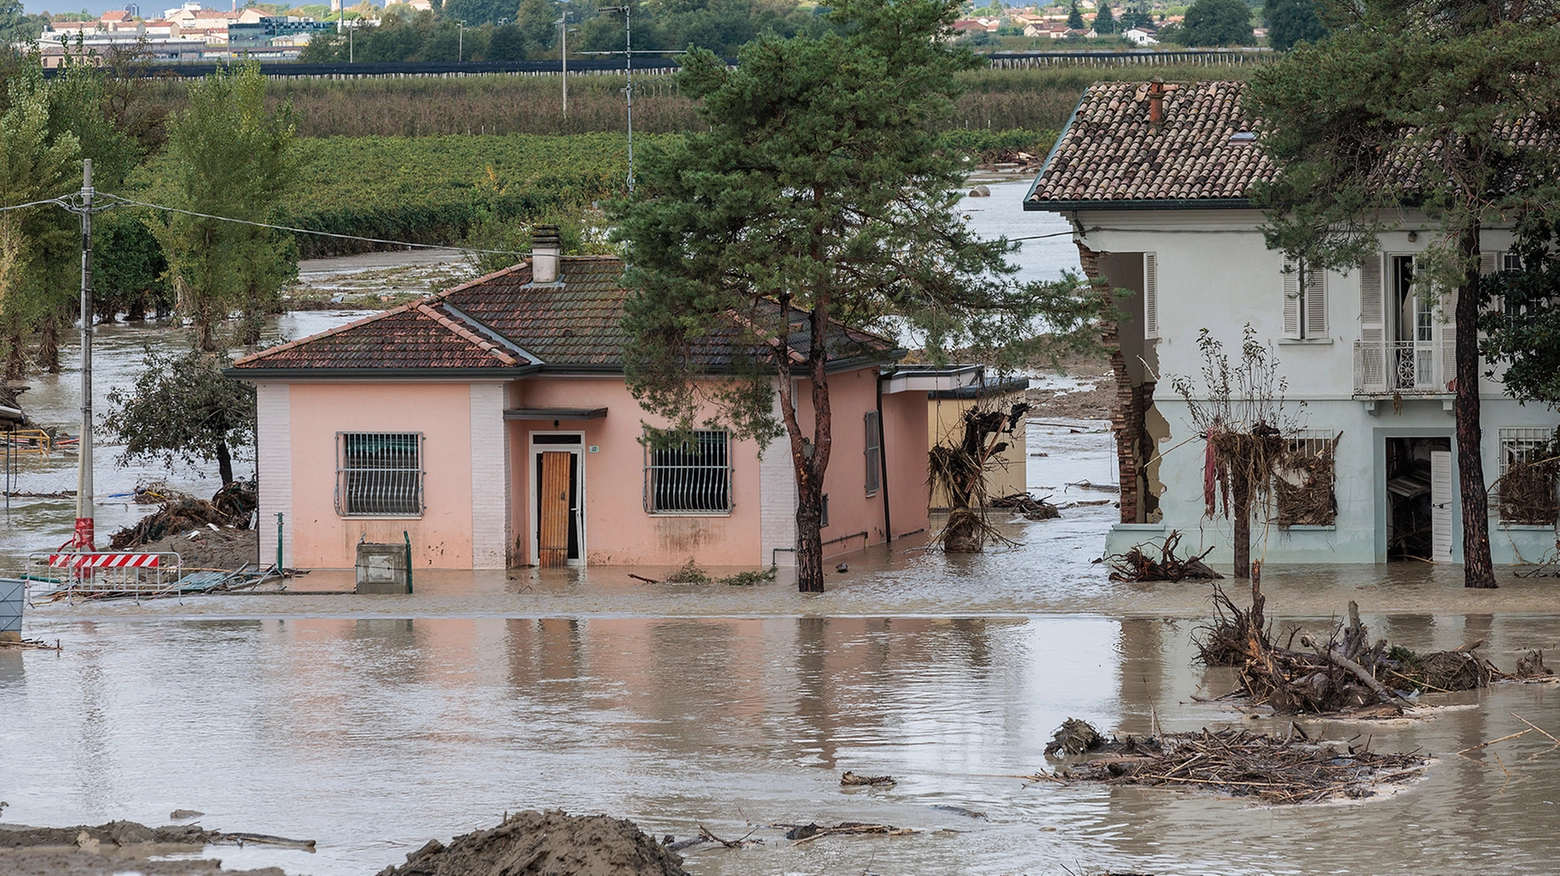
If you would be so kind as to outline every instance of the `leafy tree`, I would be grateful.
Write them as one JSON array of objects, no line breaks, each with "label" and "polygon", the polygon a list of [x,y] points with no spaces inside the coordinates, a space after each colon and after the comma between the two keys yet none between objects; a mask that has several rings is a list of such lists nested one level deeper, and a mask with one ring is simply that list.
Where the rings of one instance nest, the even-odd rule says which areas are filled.
[{"label": "leafy tree", "polygon": [[1286,51],[1301,41],[1316,43],[1326,36],[1327,30],[1318,15],[1314,0],[1268,0],[1263,11],[1268,24],[1270,44],[1276,49]]},{"label": "leafy tree", "polygon": [[1124,31],[1128,29],[1140,27],[1152,27],[1153,20],[1146,0],[1130,0],[1125,5],[1119,22],[1120,30]]},{"label": "leafy tree", "polygon": [[142,370],[131,387],[115,387],[107,393],[111,409],[102,419],[102,424],[115,441],[126,445],[118,463],[123,466],[137,460],[158,460],[170,470],[180,461],[190,465],[216,461],[224,487],[234,481],[230,448],[253,444],[255,432],[255,391],[252,385],[222,375],[225,356],[193,350],[179,354],[146,348]]},{"label": "leafy tree", "polygon": [[547,51],[555,49],[557,38],[557,23],[562,14],[560,4],[554,0],[521,0],[516,11],[515,22],[523,37],[524,43],[531,51]]},{"label": "leafy tree", "polygon": [[170,124],[167,152],[159,164],[151,195],[159,205],[200,214],[164,211],[149,220],[151,230],[162,245],[179,310],[194,320],[202,351],[219,350],[217,327],[233,310],[245,314],[238,341],[252,345],[258,341],[259,319],[275,305],[281,287],[296,274],[296,250],[291,237],[276,230],[228,221],[273,222],[294,172],[293,131],[290,104],[271,111],[266,104],[265,81],[254,63],[235,70],[221,70],[189,85],[189,107]]},{"label": "leafy tree", "polygon": [[1513,251],[1519,261],[1519,267],[1486,277],[1486,292],[1499,306],[1484,311],[1479,326],[1485,336],[1480,342],[1480,350],[1491,366],[1506,365],[1501,377],[1505,388],[1514,398],[1560,408],[1560,255],[1560,227],[1547,217],[1534,217],[1520,228]]},{"label": "leafy tree", "polygon": [[1255,41],[1251,20],[1252,10],[1244,0],[1197,0],[1187,9],[1178,38],[1183,45],[1192,46],[1248,45]]},{"label": "leafy tree", "polygon": [[[1340,21],[1324,43],[1300,46],[1254,74],[1247,104],[1264,122],[1263,145],[1281,172],[1273,183],[1254,192],[1268,212],[1268,245],[1320,265],[1351,270],[1377,251],[1379,236],[1408,211],[1427,217],[1436,229],[1414,269],[1453,314],[1455,329],[1455,417],[1466,586],[1496,587],[1490,556],[1487,501],[1482,465],[1477,331],[1485,287],[1480,278],[1480,230],[1493,221],[1552,219],[1559,206],[1554,107],[1560,106],[1560,32],[1546,7],[1417,0],[1367,0]],[[1413,167],[1411,179],[1391,169]]]},{"label": "leafy tree", "polygon": [[464,20],[469,29],[480,25],[497,23],[500,19],[509,20],[515,19],[518,6],[513,0],[447,0],[443,6],[442,16],[455,21]]},{"label": "leafy tree", "polygon": [[[846,341],[824,346],[834,320],[896,336],[900,328],[913,327],[934,359],[950,348],[1027,336],[1048,295],[1073,303],[1072,287],[1020,287],[1011,282],[1007,242],[975,239],[952,209],[963,181],[959,156],[941,151],[932,127],[948,118],[957,89],[955,75],[979,62],[945,40],[959,7],[956,0],[842,0],[825,14],[838,31],[783,39],[770,34],[743,48],[735,69],[706,49],[685,55],[679,87],[700,102],[701,119],[710,127],[645,151],[637,196],[612,207],[629,250],[626,379],[640,403],[686,430],[709,417],[762,444],[785,435],[797,486],[798,578],[801,591],[823,590],[820,520],[823,482],[831,456],[830,368],[833,361],[863,352]],[[702,339],[729,339],[736,333],[734,368],[714,380],[689,353]],[[813,423],[805,429],[792,378],[810,395]],[[809,355],[795,362],[778,339],[794,339]]]},{"label": "leafy tree", "polygon": [[1067,24],[1069,28],[1077,30],[1083,30],[1086,26],[1080,9],[1076,0],[1071,3]]},{"label": "leafy tree", "polygon": [[[73,236],[60,220],[61,211],[51,204],[0,213],[0,320],[3,324],[7,350],[5,373],[7,380],[21,377],[26,366],[25,337],[35,322],[57,305],[61,278],[53,270],[52,255],[68,245]],[[50,136],[49,86],[37,71],[11,79],[6,90],[8,107],[0,119],[0,203],[15,205],[56,197],[79,186],[80,162],[80,141],[69,131]]]},{"label": "leafy tree", "polygon": [[1108,35],[1116,32],[1116,23],[1111,9],[1107,0],[1100,0],[1094,23],[1094,29],[1098,35]]}]

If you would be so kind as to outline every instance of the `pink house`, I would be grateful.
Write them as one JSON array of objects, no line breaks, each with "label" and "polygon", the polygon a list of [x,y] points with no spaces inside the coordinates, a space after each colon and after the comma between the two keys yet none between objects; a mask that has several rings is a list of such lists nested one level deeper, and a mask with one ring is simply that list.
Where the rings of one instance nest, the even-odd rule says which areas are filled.
[{"label": "pink house", "polygon": [[[625,387],[621,366],[622,262],[613,257],[561,257],[554,245],[539,239],[531,261],[376,316],[239,359],[228,372],[257,386],[261,556],[276,556],[276,514],[283,514],[283,562],[303,569],[353,566],[357,542],[398,542],[410,535],[414,566],[464,569],[532,565],[631,564],[790,565],[794,556],[796,487],[786,442],[778,440],[765,451],[720,429],[700,429],[685,444],[653,439],[666,424],[642,410]],[[928,527],[926,473],[927,385],[882,371],[903,353],[886,341],[837,326],[831,339],[869,353],[844,359],[830,378],[834,446],[827,478],[826,553],[840,555]],[[708,358],[716,372],[729,351],[712,344]],[[805,381],[798,381],[797,398],[811,398]]]}]

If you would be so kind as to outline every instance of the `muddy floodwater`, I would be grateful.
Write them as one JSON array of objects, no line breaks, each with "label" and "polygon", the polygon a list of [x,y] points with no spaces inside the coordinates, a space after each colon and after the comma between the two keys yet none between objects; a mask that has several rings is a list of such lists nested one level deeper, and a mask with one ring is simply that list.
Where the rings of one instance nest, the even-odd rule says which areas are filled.
[{"label": "muddy floodwater", "polygon": [[[1527,729],[1523,718],[1560,737],[1560,687],[1534,683],[1423,698],[1425,717],[1384,723],[1302,719],[1310,735],[1376,749],[1434,755],[1422,778],[1371,799],[1280,809],[1194,793],[1025,781],[1048,766],[1042,748],[1065,717],[1085,718],[1105,731],[1138,734],[1235,725],[1284,734],[1289,722],[1209,700],[1233,687],[1231,671],[1197,667],[1190,637],[1209,612],[1207,584],[1113,584],[1097,560],[1115,510],[1110,435],[1099,421],[1031,421],[1028,487],[1064,507],[1061,520],[999,523],[1016,544],[948,558],[913,538],[850,557],[820,596],[799,596],[789,581],[748,588],[637,583],[626,572],[659,578],[659,569],[516,570],[506,573],[418,573],[413,596],[357,597],[345,572],[318,572],[291,581],[294,593],[30,607],[24,635],[61,643],[62,651],[0,651],[0,790],[5,822],[56,826],[123,818],[161,825],[175,809],[199,810],[204,827],[318,840],[316,853],[261,846],[212,849],[230,867],[279,866],[293,876],[367,876],[433,839],[494,825],[506,811],[540,807],[629,817],[654,835],[762,838],[759,847],[689,849],[686,867],[695,874],[1080,874],[1109,870],[1161,874],[1531,874],[1556,872],[1560,827],[1560,747],[1536,731],[1459,756],[1457,752]],[[1323,632],[1356,599],[1374,635],[1422,652],[1485,639],[1482,653],[1507,670],[1528,650],[1560,647],[1560,582],[1502,573],[1499,591],[1464,591],[1456,568],[1399,565],[1270,568],[1264,585],[1280,637],[1294,625]],[[17,499],[5,524],[0,562],[55,544],[73,516],[70,500]],[[98,469],[100,532],[142,513],[119,496],[160,469],[110,467],[111,449]],[[145,328],[107,328],[97,360],[105,384],[129,379],[140,343],[165,337]],[[873,822],[917,829],[910,837],[832,837],[793,847],[776,824]],[[43,421],[71,422],[75,374],[36,379],[24,402]],[[1012,235],[1056,231],[1003,214],[1013,186],[970,208],[971,222]],[[26,460],[22,490],[73,489],[72,458]],[[277,330],[296,337],[351,315],[297,314]],[[890,788],[841,789],[842,771],[896,777]],[[175,484],[207,494],[216,485],[199,472],[177,472]],[[1060,263],[1068,252],[1047,238],[1025,250]]]}]

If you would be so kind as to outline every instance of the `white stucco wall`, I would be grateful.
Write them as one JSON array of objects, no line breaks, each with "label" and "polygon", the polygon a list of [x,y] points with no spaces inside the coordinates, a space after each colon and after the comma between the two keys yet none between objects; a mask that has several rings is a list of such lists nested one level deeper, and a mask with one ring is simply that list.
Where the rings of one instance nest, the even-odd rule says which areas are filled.
[{"label": "white stucco wall", "polygon": [[[1327,276],[1327,335],[1297,342],[1284,338],[1282,256],[1265,248],[1258,211],[1086,211],[1077,216],[1086,247],[1119,260],[1129,253],[1156,253],[1159,339],[1147,342],[1141,355],[1159,376],[1154,403],[1169,425],[1170,436],[1160,441],[1161,522],[1117,527],[1109,537],[1108,552],[1115,553],[1176,528],[1183,531],[1187,549],[1215,546],[1214,560],[1229,561],[1230,523],[1203,518],[1203,444],[1194,434],[1185,402],[1171,388],[1173,376],[1189,376],[1200,388],[1203,359],[1195,342],[1204,327],[1222,342],[1232,364],[1239,362],[1242,331],[1247,324],[1272,345],[1288,383],[1285,406],[1302,428],[1344,433],[1336,454],[1338,517],[1335,527],[1271,530],[1251,553],[1278,562],[1376,562],[1386,559],[1384,448],[1388,437],[1453,436],[1454,422],[1448,397],[1365,400],[1355,398],[1354,347],[1360,336],[1360,272]],[[1504,396],[1498,382],[1481,381],[1485,483],[1493,483],[1499,470],[1499,428],[1517,426],[1553,428],[1560,417],[1541,406],[1522,406]],[[1496,563],[1537,561],[1554,545],[1552,529],[1504,529],[1491,517],[1491,547]],[[1429,223],[1407,216],[1398,230],[1382,236],[1385,255],[1410,255],[1421,251],[1432,237]],[[1482,241],[1483,249],[1504,249],[1511,240],[1505,231],[1489,231]],[[1122,328],[1124,350],[1143,335],[1140,322]],[[1454,517],[1454,560],[1461,560],[1460,517]],[[1452,337],[1444,316],[1438,330]]]}]

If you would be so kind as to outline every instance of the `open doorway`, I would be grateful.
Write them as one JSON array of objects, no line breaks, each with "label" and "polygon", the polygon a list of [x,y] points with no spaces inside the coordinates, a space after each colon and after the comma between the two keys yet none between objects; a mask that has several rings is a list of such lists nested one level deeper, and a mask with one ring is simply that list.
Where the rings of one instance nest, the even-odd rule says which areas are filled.
[{"label": "open doorway", "polygon": [[1450,562],[1452,558],[1452,517],[1453,487],[1451,475],[1451,441],[1444,437],[1403,437],[1386,439],[1386,486],[1387,556],[1389,561],[1409,559],[1436,562]]}]

